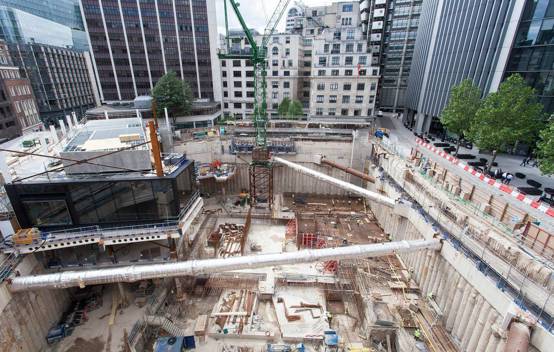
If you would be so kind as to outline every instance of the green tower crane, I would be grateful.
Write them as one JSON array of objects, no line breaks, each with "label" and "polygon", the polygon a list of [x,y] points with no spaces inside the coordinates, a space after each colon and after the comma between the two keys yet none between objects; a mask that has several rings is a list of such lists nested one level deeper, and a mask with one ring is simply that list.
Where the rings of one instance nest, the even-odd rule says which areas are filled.
[{"label": "green tower crane", "polygon": [[[280,0],[271,16],[262,36],[261,44],[257,43],[251,31],[246,24],[239,10],[239,3],[234,0],[224,0],[227,52],[218,56],[223,59],[235,59],[250,60],[253,66],[254,74],[254,87],[253,122],[255,130],[255,143],[252,155],[252,161],[249,168],[249,179],[250,195],[252,204],[265,203],[271,208],[273,197],[273,171],[267,144],[267,103],[266,99],[267,89],[266,77],[267,73],[267,46],[271,36],[289,4],[290,0]],[[230,5],[238,20],[251,47],[250,54],[234,54],[230,51],[229,36],[227,2]]]}]

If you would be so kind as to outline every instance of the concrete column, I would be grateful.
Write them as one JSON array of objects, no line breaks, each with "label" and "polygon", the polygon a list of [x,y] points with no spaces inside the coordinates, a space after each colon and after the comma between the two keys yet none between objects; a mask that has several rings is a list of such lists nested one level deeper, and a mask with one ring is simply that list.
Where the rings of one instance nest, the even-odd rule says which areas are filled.
[{"label": "concrete column", "polygon": [[420,251],[418,256],[415,271],[416,277],[418,285],[420,285],[421,281],[422,273],[425,261],[427,257],[427,252],[425,251]]},{"label": "concrete column", "polygon": [[420,286],[419,284],[422,293],[426,295],[426,291],[424,288],[428,279],[429,274],[432,269],[433,253],[432,253],[428,251],[425,254],[425,259],[421,275]]},{"label": "concrete column", "polygon": [[74,121],[74,126],[77,127],[79,123],[78,124],[78,120],[75,112],[74,110],[72,113],[73,123]]},{"label": "concrete column", "polygon": [[459,322],[457,329],[453,331],[453,335],[461,340],[462,340],[464,330],[466,329],[469,322],[470,317],[474,307],[477,296],[477,294],[473,289],[464,307],[463,313]]},{"label": "concrete column", "polygon": [[426,294],[430,293],[430,289],[431,283],[438,269],[438,259],[440,255],[434,252],[431,252],[431,262],[429,267],[427,276],[424,281],[423,289]]},{"label": "concrete column", "polygon": [[62,133],[62,138],[66,137],[67,133],[66,127],[63,119],[60,119],[59,122]]},{"label": "concrete column", "polygon": [[467,303],[470,297],[473,290],[473,287],[469,284],[467,284],[464,289],[464,292],[462,292],[462,302],[461,302],[457,312],[456,312],[454,324],[452,326],[452,335],[456,335],[457,337],[461,336],[456,334],[456,333],[460,327],[460,323],[464,314],[464,312],[467,307]]},{"label": "concrete column", "polygon": [[496,314],[496,313],[493,308],[489,312],[488,316],[483,327],[483,331],[479,337],[478,342],[476,346],[475,351],[485,351],[488,343],[493,331],[492,330],[492,326],[495,320]]},{"label": "concrete column", "polygon": [[467,348],[465,348],[469,351],[478,351],[477,346],[480,338],[484,330],[488,329],[488,326],[486,326],[491,308],[491,306],[485,302],[482,307],[478,315],[478,318],[472,333],[468,341]]},{"label": "concrete column", "polygon": [[484,300],[482,296],[478,295],[475,303],[473,307],[473,310],[468,321],[468,324],[462,329],[462,333],[460,336],[462,342],[461,343],[462,350],[466,350],[467,346],[472,335],[477,326],[477,323],[479,319],[480,313],[483,309],[484,305]]},{"label": "concrete column", "polygon": [[58,143],[59,141],[59,139],[54,125],[50,125],[50,127],[49,127],[52,137],[54,143]]},{"label": "concrete column", "polygon": [[74,127],[72,122],[71,117],[70,115],[66,115],[66,120],[68,125],[68,129],[71,131]]},{"label": "concrete column", "polygon": [[437,298],[438,296],[437,305],[438,303],[442,310],[442,308],[441,301],[442,303],[444,297],[447,285],[448,282],[452,279],[451,277],[451,273],[452,267],[446,263],[445,262],[444,270],[440,277],[438,279],[438,286],[436,292]]},{"label": "concrete column", "polygon": [[445,282],[440,306],[443,311],[446,311],[446,306],[447,302],[451,302],[452,297],[453,298],[456,286],[461,277],[452,267],[448,276],[448,280]]},{"label": "concrete column", "polygon": [[456,286],[455,290],[451,294],[454,299],[449,300],[451,304],[447,311],[446,318],[447,316],[445,327],[447,331],[452,331],[455,323],[460,319],[456,319],[459,315],[460,306],[464,307],[463,303],[467,300],[466,296],[463,294],[467,292],[468,285],[470,286],[465,280],[461,279]]},{"label": "concrete column", "polygon": [[441,279],[443,276],[444,269],[447,264],[448,266],[448,264],[439,254],[436,266],[437,268],[436,273],[435,271],[429,290],[434,293],[432,294],[437,294],[439,286]]}]

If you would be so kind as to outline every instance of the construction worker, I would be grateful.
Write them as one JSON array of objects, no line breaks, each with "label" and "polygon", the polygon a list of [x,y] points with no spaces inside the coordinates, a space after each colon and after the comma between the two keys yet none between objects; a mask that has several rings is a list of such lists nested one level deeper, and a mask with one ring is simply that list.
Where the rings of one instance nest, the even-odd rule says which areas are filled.
[{"label": "construction worker", "polygon": [[331,312],[327,311],[326,314],[329,324],[329,326],[331,326],[332,318],[333,318],[333,314]]},{"label": "construction worker", "polygon": [[416,329],[414,332],[414,338],[417,340],[415,341],[420,341],[422,340],[421,336],[422,337],[421,331],[420,329]]}]

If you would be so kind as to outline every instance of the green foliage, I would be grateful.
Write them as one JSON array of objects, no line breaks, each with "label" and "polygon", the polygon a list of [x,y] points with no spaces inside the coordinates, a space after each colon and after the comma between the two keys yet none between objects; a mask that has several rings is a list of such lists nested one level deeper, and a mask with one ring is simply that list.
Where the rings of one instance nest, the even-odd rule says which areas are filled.
[{"label": "green foliage", "polygon": [[498,91],[490,94],[485,98],[481,106],[477,111],[475,118],[471,124],[469,134],[472,141],[481,149],[496,151],[506,145],[513,145],[517,142],[531,143],[536,139],[538,132],[542,128],[544,120],[543,105],[537,101],[533,88],[529,87],[520,75],[514,74],[500,84]]},{"label": "green foliage", "polygon": [[289,108],[291,102],[289,98],[285,97],[281,102],[278,107],[278,113],[279,117],[283,117],[287,116]]},{"label": "green foliage", "polygon": [[301,102],[297,100],[293,100],[290,104],[287,112],[287,116],[291,119],[297,118],[303,115],[303,108]]},{"label": "green foliage", "polygon": [[467,133],[475,117],[477,112],[481,105],[481,93],[479,88],[469,79],[464,79],[459,85],[452,87],[448,104],[442,112],[440,118],[442,124],[446,127],[448,131],[456,134],[461,137],[463,135]]},{"label": "green foliage", "polygon": [[178,116],[189,115],[191,114],[193,97],[191,89],[189,84],[178,79],[175,72],[170,71],[159,79],[152,91],[152,95],[156,102],[157,114],[158,118],[162,118],[164,115],[164,108],[168,108],[168,114],[174,118]]},{"label": "green foliage", "polygon": [[552,117],[548,127],[541,131],[540,136],[540,140],[537,145],[538,147],[537,154],[539,163],[539,167],[542,173],[549,175],[554,174],[554,120]]}]

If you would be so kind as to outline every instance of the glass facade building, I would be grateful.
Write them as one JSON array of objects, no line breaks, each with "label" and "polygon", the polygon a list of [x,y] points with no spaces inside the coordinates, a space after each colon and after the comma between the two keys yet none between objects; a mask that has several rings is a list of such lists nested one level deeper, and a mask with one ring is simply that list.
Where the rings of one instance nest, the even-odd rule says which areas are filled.
[{"label": "glass facade building", "polygon": [[5,6],[21,10],[26,12],[55,22],[74,29],[78,29],[84,32],[84,27],[79,8],[79,0],[0,0],[0,6]]},{"label": "glass facade building", "polygon": [[21,182],[4,185],[21,228],[36,227],[43,230],[65,229],[92,226],[110,227],[163,222],[177,220],[182,212],[187,210],[198,196],[193,161],[185,161],[172,173],[163,177],[123,176],[112,176],[105,178],[98,176],[88,176],[84,178],[70,178],[61,181],[43,182]]},{"label": "glass facade building", "polygon": [[523,12],[505,73],[504,78],[512,74],[517,73],[521,74],[529,84],[535,89],[539,99],[543,104],[548,113],[554,113],[554,1],[550,0],[527,0]]}]

